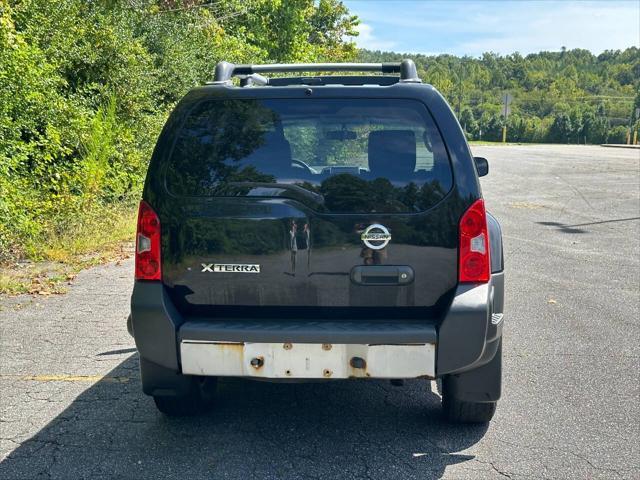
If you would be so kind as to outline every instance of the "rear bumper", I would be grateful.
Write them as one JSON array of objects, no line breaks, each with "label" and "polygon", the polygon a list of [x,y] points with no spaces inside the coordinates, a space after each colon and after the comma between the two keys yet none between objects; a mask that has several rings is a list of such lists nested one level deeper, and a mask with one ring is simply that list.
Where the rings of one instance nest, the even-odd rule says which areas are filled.
[{"label": "rear bumper", "polygon": [[196,320],[187,320],[179,329],[178,342],[196,341],[266,343],[279,343],[358,344],[385,344],[436,343],[437,334],[435,325],[400,320],[394,321],[325,321],[289,320],[285,322],[274,320],[217,320],[212,321]]},{"label": "rear bumper", "polygon": [[424,375],[436,377],[467,372],[488,363],[496,353],[502,333],[502,316],[504,283],[503,273],[493,273],[489,284],[459,285],[447,313],[439,325],[401,320],[359,322],[345,322],[317,321],[231,320],[213,319],[209,321],[184,318],[174,307],[161,283],[139,281],[135,283],[131,304],[132,310],[130,324],[140,356],[146,362],[171,371],[193,374],[192,365],[183,372],[181,352],[184,343],[221,343],[271,344],[275,343],[357,345],[433,345],[433,372]]},{"label": "rear bumper", "polygon": [[313,343],[261,343],[245,342],[239,343],[183,340],[180,345],[182,372],[186,374],[205,376],[228,376],[279,379],[335,379],[358,378],[385,378],[389,379],[426,377],[433,378],[435,374],[435,343],[415,344],[361,344]]}]

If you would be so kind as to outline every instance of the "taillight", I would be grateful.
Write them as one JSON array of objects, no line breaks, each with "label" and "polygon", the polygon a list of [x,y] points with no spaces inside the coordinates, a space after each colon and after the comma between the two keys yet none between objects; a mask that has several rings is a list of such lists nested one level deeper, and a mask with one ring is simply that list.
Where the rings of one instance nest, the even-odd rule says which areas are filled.
[{"label": "taillight", "polygon": [[471,205],[461,218],[459,225],[459,281],[469,283],[485,283],[489,281],[490,277],[490,265],[489,240],[485,208],[483,200],[479,199]]},{"label": "taillight", "polygon": [[139,208],[136,241],[135,272],[135,278],[138,280],[161,280],[162,276],[161,271],[161,261],[160,248],[161,234],[159,218],[150,205],[141,200]]}]

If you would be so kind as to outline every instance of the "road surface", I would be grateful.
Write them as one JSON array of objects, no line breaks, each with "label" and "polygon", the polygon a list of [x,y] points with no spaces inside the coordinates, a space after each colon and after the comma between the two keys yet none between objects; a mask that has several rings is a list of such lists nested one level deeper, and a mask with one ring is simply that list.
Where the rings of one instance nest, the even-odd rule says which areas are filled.
[{"label": "road surface", "polygon": [[504,395],[491,426],[449,426],[441,420],[439,398],[426,381],[412,381],[399,388],[382,381],[358,381],[317,384],[278,384],[233,380],[221,383],[216,411],[195,419],[167,419],[140,390],[135,347],[124,326],[132,282],[132,261],[82,271],[65,296],[0,298],[0,479],[71,478],[279,479],[298,478],[419,479],[640,478],[639,422],[640,280],[640,151],[570,146],[511,146],[505,147],[473,147],[474,153],[489,158],[492,172],[482,182],[488,208],[501,220],[504,232],[507,286],[504,355]]}]

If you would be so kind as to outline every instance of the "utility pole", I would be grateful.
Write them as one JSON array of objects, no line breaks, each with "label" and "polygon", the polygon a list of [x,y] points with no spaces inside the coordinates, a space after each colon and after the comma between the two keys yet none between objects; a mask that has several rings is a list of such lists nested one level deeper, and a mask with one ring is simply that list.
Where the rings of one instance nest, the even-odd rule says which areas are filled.
[{"label": "utility pole", "polygon": [[[637,129],[638,119],[640,116],[640,108],[635,108],[634,115],[630,118],[627,132],[626,141],[626,145],[635,145],[637,141]],[[635,116],[635,122],[633,121]],[[633,140],[632,138],[633,135]]]},{"label": "utility pole", "polygon": [[458,93],[457,112],[457,116],[459,121],[461,117],[461,107],[462,87],[462,83],[460,79],[459,78]]},{"label": "utility pole", "polygon": [[503,109],[502,113],[504,118],[504,122],[502,130],[502,143],[506,143],[507,127],[507,120],[510,113],[510,105],[513,99],[512,94],[505,92],[502,97],[503,105]]}]

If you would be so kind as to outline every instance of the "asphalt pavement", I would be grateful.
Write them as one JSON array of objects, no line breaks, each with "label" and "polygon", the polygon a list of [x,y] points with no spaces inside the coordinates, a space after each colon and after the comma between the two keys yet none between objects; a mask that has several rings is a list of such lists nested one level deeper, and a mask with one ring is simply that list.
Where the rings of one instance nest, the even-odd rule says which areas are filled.
[{"label": "asphalt pavement", "polygon": [[400,388],[383,381],[350,381],[315,384],[280,384],[235,380],[221,382],[216,409],[203,417],[170,420],[157,412],[151,399],[141,393],[135,348],[125,326],[133,272],[132,260],[82,271],[64,296],[0,298],[0,479],[144,479],[275,479],[304,478],[410,479],[558,478],[593,479],[640,479],[640,151],[579,146],[508,146],[504,147],[472,147],[474,154],[489,158],[491,173],[482,180],[487,206],[503,225],[506,268],[506,300],[504,338],[504,393],[494,420],[487,426],[452,426],[442,420],[438,392],[426,381],[410,381]]}]

